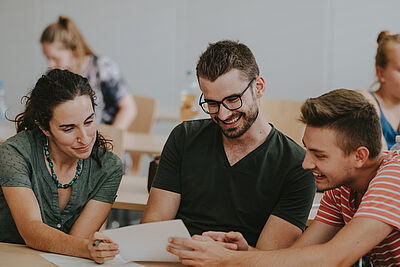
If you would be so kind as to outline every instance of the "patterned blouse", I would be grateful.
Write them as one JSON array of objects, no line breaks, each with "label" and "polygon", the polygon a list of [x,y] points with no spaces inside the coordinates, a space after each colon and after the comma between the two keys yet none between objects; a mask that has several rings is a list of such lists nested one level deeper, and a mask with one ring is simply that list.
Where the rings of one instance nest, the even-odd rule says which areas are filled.
[{"label": "patterned blouse", "polygon": [[96,93],[96,118],[99,123],[112,124],[119,110],[118,104],[121,99],[130,93],[118,66],[114,61],[107,57],[99,57],[95,55],[90,56],[88,65],[81,75],[87,77],[93,89]]}]

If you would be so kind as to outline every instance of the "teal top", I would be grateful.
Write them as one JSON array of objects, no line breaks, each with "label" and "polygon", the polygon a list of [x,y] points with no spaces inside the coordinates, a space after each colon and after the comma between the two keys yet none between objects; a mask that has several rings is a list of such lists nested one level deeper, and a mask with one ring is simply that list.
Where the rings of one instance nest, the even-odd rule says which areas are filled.
[{"label": "teal top", "polygon": [[[116,155],[108,151],[101,157],[102,167],[99,166],[92,156],[83,161],[83,167],[81,175],[72,186],[72,192],[69,201],[62,212],[60,211],[59,204],[58,191],[57,187],[46,166],[43,154],[43,149],[45,138],[43,134],[36,135],[31,131],[23,131],[10,138],[0,145],[0,186],[11,187],[24,187],[32,189],[35,195],[39,205],[43,222],[68,234],[87,202],[92,199],[104,202],[111,203],[115,202],[116,195],[123,173],[123,169],[121,161]],[[18,232],[1,188],[0,189],[0,242],[20,243],[24,244],[23,240]]]}]

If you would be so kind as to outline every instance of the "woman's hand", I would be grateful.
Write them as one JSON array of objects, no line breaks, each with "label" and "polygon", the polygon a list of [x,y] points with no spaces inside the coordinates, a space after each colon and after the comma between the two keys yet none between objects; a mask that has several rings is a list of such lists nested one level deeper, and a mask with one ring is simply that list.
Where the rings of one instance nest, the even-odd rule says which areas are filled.
[{"label": "woman's hand", "polygon": [[118,244],[114,243],[113,241],[103,234],[98,232],[95,232],[94,234],[90,236],[89,240],[88,247],[90,258],[94,260],[97,263],[103,263],[106,261],[114,259],[114,257],[118,254],[119,254]]}]

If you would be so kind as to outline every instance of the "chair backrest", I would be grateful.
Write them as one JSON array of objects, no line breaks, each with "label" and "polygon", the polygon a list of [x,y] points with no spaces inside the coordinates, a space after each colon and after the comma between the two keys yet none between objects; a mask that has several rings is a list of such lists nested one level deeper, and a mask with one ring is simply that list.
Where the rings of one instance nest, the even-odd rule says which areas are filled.
[{"label": "chair backrest", "polygon": [[[156,116],[157,102],[154,98],[145,97],[141,96],[134,95],[134,99],[136,103],[137,109],[137,113],[136,117],[130,126],[128,131],[132,132],[141,133],[150,133],[154,121]],[[141,155],[134,154],[130,153],[131,155],[132,166],[130,168],[130,174],[139,174]]]},{"label": "chair backrest", "polygon": [[113,152],[120,157],[120,158],[123,162],[124,147],[124,143],[125,135],[124,131],[118,128],[114,127],[110,125],[103,124],[99,124],[98,126],[98,130],[106,139],[110,139],[112,140],[113,148]]},{"label": "chair backrest", "polygon": [[276,128],[291,138],[295,141],[302,146],[302,138],[304,133],[305,125],[298,121],[300,114],[300,108],[303,102],[290,100],[271,98],[262,98],[260,101],[261,111],[268,122],[272,123],[274,126]]},{"label": "chair backrest", "polygon": [[150,133],[154,120],[156,114],[157,102],[154,98],[145,97],[141,96],[136,96],[135,94],[134,98],[136,103],[137,109],[137,115],[136,117],[130,126],[128,130],[132,132],[143,133]]}]

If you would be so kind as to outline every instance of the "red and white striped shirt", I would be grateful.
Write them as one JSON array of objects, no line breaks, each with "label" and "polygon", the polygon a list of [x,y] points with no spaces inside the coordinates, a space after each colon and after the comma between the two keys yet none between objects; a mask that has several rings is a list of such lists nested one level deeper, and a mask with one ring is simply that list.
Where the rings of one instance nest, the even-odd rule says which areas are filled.
[{"label": "red and white striped shirt", "polygon": [[393,152],[384,152],[385,157],[375,176],[371,181],[366,192],[363,197],[357,211],[355,208],[355,200],[350,198],[350,189],[344,186],[331,190],[325,191],[324,195],[321,201],[319,210],[315,219],[330,225],[342,227],[349,222],[354,217],[366,217],[378,220],[387,223],[395,228],[380,244],[376,246],[370,251],[369,255],[375,266],[391,266],[400,265],[400,151]]}]

